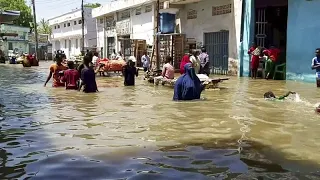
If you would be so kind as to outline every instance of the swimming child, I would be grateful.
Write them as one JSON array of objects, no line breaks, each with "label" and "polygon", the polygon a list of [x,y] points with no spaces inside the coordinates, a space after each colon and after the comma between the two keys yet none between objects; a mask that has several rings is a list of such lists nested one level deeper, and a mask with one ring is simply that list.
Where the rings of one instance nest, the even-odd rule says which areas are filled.
[{"label": "swimming child", "polygon": [[269,91],[264,94],[264,98],[267,99],[274,100],[272,99],[279,100],[283,100],[291,94],[297,94],[294,92],[290,91],[285,94],[285,95],[278,97],[276,97],[274,93],[270,91]]}]

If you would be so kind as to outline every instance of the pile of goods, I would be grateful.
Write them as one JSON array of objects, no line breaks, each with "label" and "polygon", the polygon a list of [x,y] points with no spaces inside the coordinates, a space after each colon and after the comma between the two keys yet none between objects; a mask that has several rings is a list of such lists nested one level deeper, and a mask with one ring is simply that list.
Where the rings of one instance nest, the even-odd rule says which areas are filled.
[{"label": "pile of goods", "polygon": [[100,60],[99,59],[98,64],[103,65],[101,69],[99,70],[102,71],[106,72],[113,71],[122,71],[123,66],[127,65],[125,64],[127,63],[123,60],[110,60],[105,58],[105,59]]}]

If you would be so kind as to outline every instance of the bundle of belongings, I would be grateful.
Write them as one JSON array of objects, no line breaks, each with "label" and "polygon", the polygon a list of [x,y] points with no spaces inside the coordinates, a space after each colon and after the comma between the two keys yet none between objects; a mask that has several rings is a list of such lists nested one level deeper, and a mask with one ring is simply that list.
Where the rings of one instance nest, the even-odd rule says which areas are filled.
[{"label": "bundle of belongings", "polygon": [[101,70],[105,72],[112,71],[122,71],[123,66],[127,64],[126,63],[124,60],[110,60],[106,58],[105,59],[99,60],[98,63],[101,68],[102,66]]}]

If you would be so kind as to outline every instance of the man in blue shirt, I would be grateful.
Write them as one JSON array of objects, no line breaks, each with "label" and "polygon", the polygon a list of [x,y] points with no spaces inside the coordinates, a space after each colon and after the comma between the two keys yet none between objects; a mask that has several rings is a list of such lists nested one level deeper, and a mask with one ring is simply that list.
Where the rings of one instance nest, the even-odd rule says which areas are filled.
[{"label": "man in blue shirt", "polygon": [[317,83],[317,87],[320,87],[320,48],[317,48],[315,53],[316,55],[317,56],[312,59],[312,65],[311,65],[313,70],[316,70],[316,77]]},{"label": "man in blue shirt", "polygon": [[141,57],[141,61],[143,66],[144,72],[147,72],[149,70],[150,66],[150,59],[148,55],[147,56],[147,51],[145,51],[143,56]]}]

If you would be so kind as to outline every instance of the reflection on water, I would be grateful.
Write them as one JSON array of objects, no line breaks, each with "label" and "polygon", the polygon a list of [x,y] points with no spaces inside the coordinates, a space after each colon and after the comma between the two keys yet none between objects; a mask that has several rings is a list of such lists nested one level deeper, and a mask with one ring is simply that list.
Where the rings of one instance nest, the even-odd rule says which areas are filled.
[{"label": "reflection on water", "polygon": [[[0,179],[136,179],[295,179],[320,179],[319,168],[320,159],[319,148],[319,115],[314,112],[314,107],[320,94],[314,85],[294,82],[255,80],[244,78],[234,78],[228,82],[223,82],[221,90],[208,90],[203,95],[205,100],[179,103],[171,101],[173,92],[169,87],[154,87],[138,78],[135,87],[123,87],[122,79],[117,77],[102,78],[98,77],[99,93],[91,94],[43,87],[49,64],[33,68],[23,68],[19,65],[0,65],[0,103],[5,106],[0,106]],[[285,101],[264,101],[263,93],[271,90],[278,96],[289,90],[298,92],[300,96],[294,96]]]}]

